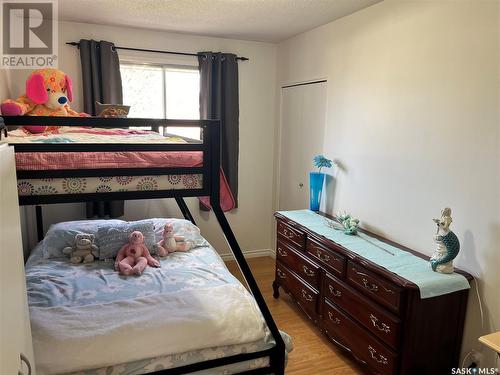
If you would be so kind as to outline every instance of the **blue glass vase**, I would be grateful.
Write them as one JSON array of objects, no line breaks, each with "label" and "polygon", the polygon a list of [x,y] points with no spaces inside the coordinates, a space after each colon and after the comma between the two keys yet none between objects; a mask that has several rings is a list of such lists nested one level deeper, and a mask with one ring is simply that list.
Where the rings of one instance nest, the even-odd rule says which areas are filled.
[{"label": "blue glass vase", "polygon": [[322,192],[325,177],[325,173],[315,172],[310,172],[310,210],[315,211],[319,211]]}]

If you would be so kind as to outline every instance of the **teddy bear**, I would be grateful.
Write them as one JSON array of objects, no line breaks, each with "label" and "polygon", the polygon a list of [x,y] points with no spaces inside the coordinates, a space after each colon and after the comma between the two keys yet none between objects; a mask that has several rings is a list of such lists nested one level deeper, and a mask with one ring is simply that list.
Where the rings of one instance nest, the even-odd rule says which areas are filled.
[{"label": "teddy bear", "polygon": [[177,251],[189,251],[192,247],[192,243],[188,241],[187,242],[183,236],[178,236],[174,235],[173,230],[173,223],[167,223],[164,227],[163,235],[163,239],[155,245],[156,250],[158,255],[162,257],[166,256],[170,253]]},{"label": "teddy bear", "polygon": [[[69,102],[73,101],[72,81],[70,77],[63,72],[59,70],[51,68],[37,70],[31,73],[26,82],[26,93],[15,100],[8,99],[2,102],[0,106],[1,113],[6,116],[56,116],[79,117],[88,117],[89,115],[85,113],[79,113],[70,108]],[[46,130],[47,126],[25,126],[24,128],[33,133],[40,133]]]},{"label": "teddy bear", "polygon": [[94,261],[99,256],[98,249],[97,245],[94,244],[95,236],[91,234],[80,233],[75,235],[75,245],[66,247],[62,250],[63,254],[70,256],[70,262],[75,263],[89,263]]},{"label": "teddy bear", "polygon": [[115,270],[120,272],[120,274],[128,276],[134,274],[141,275],[148,264],[153,267],[160,267],[160,263],[155,259],[151,255],[144,243],[144,235],[139,231],[133,231],[129,236],[129,242],[122,247],[118,253],[114,264]]}]

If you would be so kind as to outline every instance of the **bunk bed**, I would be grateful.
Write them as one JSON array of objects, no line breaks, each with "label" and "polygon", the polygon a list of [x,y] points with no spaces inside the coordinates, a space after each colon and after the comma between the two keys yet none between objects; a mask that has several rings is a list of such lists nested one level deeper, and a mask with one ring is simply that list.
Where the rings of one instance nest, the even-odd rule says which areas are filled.
[{"label": "bunk bed", "polygon": [[[3,136],[2,142],[7,142],[13,146],[20,167],[26,161],[25,165],[17,170],[19,201],[20,205],[35,205],[39,238],[43,238],[42,204],[78,202],[165,198],[174,198],[185,219],[195,225],[195,221],[183,197],[208,197],[213,212],[231,249],[265,323],[267,333],[273,343],[264,349],[252,350],[247,347],[231,351],[229,355],[215,355],[209,359],[151,372],[162,374],[183,374],[213,369],[258,359],[262,360],[261,365],[241,372],[247,374],[284,374],[286,349],[284,341],[274,321],[221,207],[220,190],[225,181],[220,172],[220,122],[216,120],[185,120],[104,118],[32,117],[5,116],[0,118],[0,131]],[[166,184],[134,184],[135,188],[124,189],[108,184],[105,189],[99,189],[90,181],[85,189],[74,189],[70,192],[59,190],[50,185],[36,185],[41,181],[52,182],[57,179],[86,178],[104,181],[151,177],[155,176],[171,182]],[[62,127],[63,131],[54,133],[61,135],[28,141],[7,135],[6,126],[40,125]],[[149,128],[154,132],[165,126],[195,126],[201,128],[201,141],[164,137],[163,141],[152,133],[132,130],[136,128]],[[88,129],[83,131],[93,135],[86,142],[68,140],[66,135],[72,134],[72,129]],[[127,156],[126,162],[115,165],[106,158],[93,158],[93,153],[104,156],[116,153]],[[121,129],[128,139],[116,142],[105,137],[112,130],[117,135],[116,129]],[[160,156],[159,160],[177,160],[174,162],[153,162],[147,158],[148,154]],[[144,163],[140,165],[129,161],[137,154]],[[57,163],[58,157],[62,160],[78,160],[72,164]],[[99,166],[101,160],[109,161]],[[97,134],[93,129],[102,129]],[[186,183],[176,184],[183,179]],[[82,160],[92,161],[82,164]],[[30,164],[29,159],[37,161]]]}]

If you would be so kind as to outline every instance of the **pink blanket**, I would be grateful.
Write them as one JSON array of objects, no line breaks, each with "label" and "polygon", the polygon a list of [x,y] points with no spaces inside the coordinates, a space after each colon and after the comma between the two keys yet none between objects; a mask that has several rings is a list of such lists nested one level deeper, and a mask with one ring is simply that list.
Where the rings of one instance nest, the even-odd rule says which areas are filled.
[{"label": "pink blanket", "polygon": [[74,152],[38,152],[16,153],[16,168],[19,170],[48,170],[71,169],[93,169],[116,168],[140,168],[163,167],[193,167],[202,166],[203,158],[203,154],[201,151],[179,152],[140,151],[136,152],[84,152],[80,153]]}]

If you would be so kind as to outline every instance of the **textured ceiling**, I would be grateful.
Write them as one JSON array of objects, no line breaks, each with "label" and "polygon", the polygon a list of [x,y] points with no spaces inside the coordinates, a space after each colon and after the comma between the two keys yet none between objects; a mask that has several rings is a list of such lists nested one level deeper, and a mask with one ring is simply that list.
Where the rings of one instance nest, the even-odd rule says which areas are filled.
[{"label": "textured ceiling", "polygon": [[158,30],[256,41],[277,42],[324,24],[374,4],[382,0],[59,0],[60,20],[109,25],[126,26]]}]

